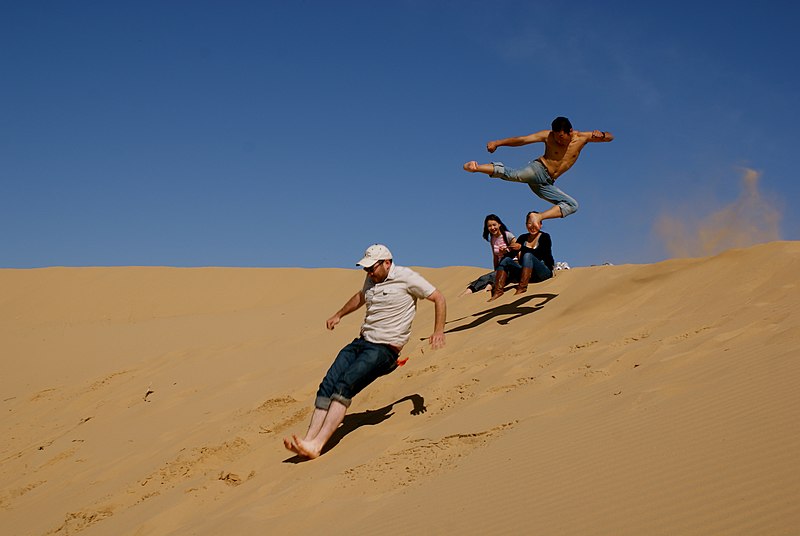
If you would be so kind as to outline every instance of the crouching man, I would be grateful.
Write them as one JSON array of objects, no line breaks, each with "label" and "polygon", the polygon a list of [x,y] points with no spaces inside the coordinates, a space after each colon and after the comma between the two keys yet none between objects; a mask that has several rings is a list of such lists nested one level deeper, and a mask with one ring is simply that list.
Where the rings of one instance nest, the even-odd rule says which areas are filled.
[{"label": "crouching man", "polygon": [[400,352],[409,339],[418,298],[433,301],[435,308],[434,330],[429,339],[431,347],[437,350],[445,345],[446,300],[440,291],[412,269],[394,264],[391,252],[385,245],[376,244],[369,247],[357,265],[363,267],[367,274],[362,289],[352,296],[326,323],[327,329],[333,330],[343,317],[366,305],[366,314],[358,337],[340,351],[321,383],[316,396],[315,407],[307,433],[303,439],[294,436],[284,439],[284,445],[288,450],[307,458],[317,458],[325,445],[342,422],[354,396],[379,377],[390,373],[397,368]]}]

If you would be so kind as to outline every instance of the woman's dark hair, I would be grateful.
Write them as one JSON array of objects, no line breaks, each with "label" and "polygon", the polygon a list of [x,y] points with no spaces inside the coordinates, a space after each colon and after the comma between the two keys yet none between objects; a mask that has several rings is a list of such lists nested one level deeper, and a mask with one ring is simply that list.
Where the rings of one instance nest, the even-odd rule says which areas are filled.
[{"label": "woman's dark hair", "polygon": [[498,222],[501,234],[504,241],[508,241],[507,237],[508,229],[502,221],[496,214],[490,214],[485,217],[483,229],[483,236],[484,240],[489,241],[489,237],[488,222],[491,220]]}]

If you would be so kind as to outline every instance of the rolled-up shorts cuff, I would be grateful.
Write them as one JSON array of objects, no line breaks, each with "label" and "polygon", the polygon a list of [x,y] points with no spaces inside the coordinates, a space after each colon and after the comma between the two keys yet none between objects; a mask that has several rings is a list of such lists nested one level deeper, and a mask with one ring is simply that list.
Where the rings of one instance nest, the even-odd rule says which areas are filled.
[{"label": "rolled-up shorts cuff", "polygon": [[338,394],[333,394],[331,397],[317,396],[315,400],[315,407],[324,410],[328,410],[333,400],[339,402],[348,408],[351,404],[352,400]]},{"label": "rolled-up shorts cuff", "polygon": [[505,175],[505,168],[503,162],[491,162],[494,168],[493,173],[489,177],[496,178],[503,178]]},{"label": "rolled-up shorts cuff", "polygon": [[332,395],[331,396],[331,400],[334,401],[340,402],[342,404],[348,409],[352,402],[352,399],[346,397],[340,394],[336,393]]}]

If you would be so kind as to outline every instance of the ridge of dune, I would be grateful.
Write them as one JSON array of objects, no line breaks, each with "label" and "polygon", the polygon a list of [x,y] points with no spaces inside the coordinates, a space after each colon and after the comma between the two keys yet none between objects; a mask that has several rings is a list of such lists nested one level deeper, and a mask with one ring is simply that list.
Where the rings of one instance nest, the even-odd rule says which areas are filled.
[{"label": "ridge of dune", "polygon": [[655,534],[793,534],[800,525],[800,461],[800,412],[798,347],[800,242],[774,242],[703,258],[675,259],[649,265],[600,266],[568,270],[516,297],[512,292],[489,304],[484,293],[456,298],[468,281],[486,270],[468,267],[418,268],[448,299],[447,347],[434,353],[423,343],[433,324],[433,305],[421,301],[411,341],[404,351],[410,363],[361,392],[328,451],[315,461],[299,463],[282,448],[281,436],[305,430],[317,384],[340,347],[357,334],[361,312],[346,317],[333,333],[324,330],[324,320],[360,287],[364,272],[344,269],[124,268],[57,268],[0,271],[0,352],[3,374],[0,452],[0,531],[4,534],[260,534],[268,531],[387,534],[465,532],[626,535]]}]

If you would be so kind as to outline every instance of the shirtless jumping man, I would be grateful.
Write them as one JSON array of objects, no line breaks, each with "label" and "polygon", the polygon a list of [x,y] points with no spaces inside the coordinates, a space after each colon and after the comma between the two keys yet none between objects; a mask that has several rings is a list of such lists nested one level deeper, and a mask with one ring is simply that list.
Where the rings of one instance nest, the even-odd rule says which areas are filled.
[{"label": "shirtless jumping man", "polygon": [[526,183],[537,196],[555,205],[546,211],[536,215],[534,225],[536,230],[540,229],[542,220],[567,216],[577,211],[578,202],[554,185],[555,180],[572,167],[588,142],[611,142],[614,138],[611,133],[598,131],[587,132],[573,131],[570,121],[564,117],[557,117],[552,123],[552,130],[544,130],[528,135],[487,142],[487,150],[493,154],[498,147],[505,146],[516,147],[538,142],[545,142],[544,155],[530,162],[526,167],[519,169],[506,168],[500,161],[487,164],[479,164],[475,161],[466,162],[463,167],[467,172],[481,172],[493,177],[509,181]]}]

